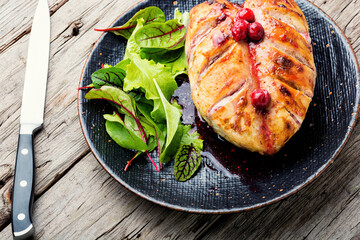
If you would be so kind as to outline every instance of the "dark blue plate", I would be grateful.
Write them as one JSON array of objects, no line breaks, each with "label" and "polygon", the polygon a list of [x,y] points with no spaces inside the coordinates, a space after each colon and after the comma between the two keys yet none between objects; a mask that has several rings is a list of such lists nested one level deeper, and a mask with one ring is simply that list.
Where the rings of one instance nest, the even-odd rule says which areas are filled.
[{"label": "dark blue plate", "polygon": [[[132,158],[134,152],[123,149],[111,141],[105,130],[103,114],[112,112],[111,107],[100,101],[83,99],[86,91],[79,91],[78,100],[79,117],[85,138],[91,150],[101,165],[118,181],[127,188],[142,197],[158,204],[178,210],[200,213],[229,213],[252,209],[270,204],[286,197],[302,188],[317,177],[332,163],[347,141],[354,126],[359,107],[359,67],[353,50],[343,33],[335,23],[323,12],[311,3],[305,0],[296,1],[307,18],[313,43],[315,62],[318,74],[314,97],[305,120],[301,128],[279,153],[272,157],[266,157],[237,148],[221,139],[194,115],[186,115],[194,111],[193,105],[188,105],[182,120],[201,125],[197,128],[206,140],[202,164],[195,176],[187,182],[176,182],[173,172],[173,163],[164,166],[161,172],[157,173],[150,162],[144,157],[139,159],[124,173],[124,168],[128,160]],[[105,63],[113,65],[122,60],[126,44],[125,40],[110,33],[104,33],[97,41],[85,64],[79,86],[86,86],[91,82],[90,75]],[[201,0],[178,0],[176,6],[174,0],[149,0],[136,5],[115,21],[113,25],[122,25],[139,10],[148,6],[158,6],[171,18],[176,7],[183,12],[202,2]],[[179,99],[190,98],[188,85],[186,82],[180,86],[181,91],[177,92]]]}]

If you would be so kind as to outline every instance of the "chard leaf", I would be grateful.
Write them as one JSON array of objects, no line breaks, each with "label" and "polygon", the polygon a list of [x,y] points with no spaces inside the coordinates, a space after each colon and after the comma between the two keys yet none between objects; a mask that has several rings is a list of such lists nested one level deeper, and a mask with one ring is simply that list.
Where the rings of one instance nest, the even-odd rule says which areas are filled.
[{"label": "chard leaf", "polygon": [[132,127],[128,122],[126,126],[126,124],[120,117],[116,112],[112,115],[107,114],[103,116],[107,120],[105,124],[106,128],[106,130],[109,135],[116,143],[122,147],[127,149],[131,149],[143,152],[149,149],[148,145],[142,140],[142,139],[140,135],[139,130],[137,131],[134,129]]},{"label": "chard leaf", "polygon": [[179,152],[175,158],[174,173],[177,181],[181,181],[182,182],[187,180],[193,176],[193,175],[199,167],[201,163],[201,155],[199,150],[197,149],[191,144],[192,145],[182,145]]},{"label": "chard leaf", "polygon": [[144,59],[153,60],[158,63],[165,64],[169,63],[174,61],[180,57],[184,51],[183,47],[175,50],[160,49],[154,48],[142,48],[140,54],[141,58]]},{"label": "chard leaf", "polygon": [[186,31],[186,27],[179,23],[178,19],[173,19],[163,23],[152,23],[145,26],[140,29],[134,34],[136,43],[142,48],[162,48],[174,50],[180,48],[184,46]]},{"label": "chard leaf", "polygon": [[139,19],[143,19],[144,20],[144,24],[147,24],[155,22],[165,22],[165,15],[161,9],[157,7],[153,6],[152,6],[141,10],[136,13],[128,22],[121,26],[118,26],[106,29],[94,29],[97,31],[109,31],[117,35],[123,36],[124,38],[129,39],[137,25]]},{"label": "chard leaf", "polygon": [[136,107],[134,99],[128,94],[121,90],[121,89],[109,86],[103,86],[99,89],[91,89],[85,96],[86,99],[100,99],[109,101],[114,104],[122,108],[124,113],[134,118],[136,118]]},{"label": "chard leaf", "polygon": [[93,73],[92,72],[91,78],[93,85],[96,89],[98,89],[102,86],[106,85],[107,86],[112,86],[120,88],[124,87],[123,86],[123,82],[126,75],[126,73],[123,69],[119,68],[111,67],[112,66],[109,67],[100,69]]},{"label": "chard leaf", "polygon": [[135,39],[135,35],[144,25],[144,20],[142,19],[138,19],[136,28],[134,29],[133,33],[129,38],[127,42],[127,44],[125,52],[124,59],[132,59],[134,55],[135,56],[139,55],[141,50],[140,46],[136,43]]}]

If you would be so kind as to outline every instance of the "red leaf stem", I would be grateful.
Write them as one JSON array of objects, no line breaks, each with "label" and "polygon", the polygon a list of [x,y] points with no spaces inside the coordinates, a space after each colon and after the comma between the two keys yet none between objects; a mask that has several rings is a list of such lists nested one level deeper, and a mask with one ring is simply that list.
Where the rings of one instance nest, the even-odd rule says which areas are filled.
[{"label": "red leaf stem", "polygon": [[137,153],[136,153],[134,157],[129,161],[128,161],[126,166],[124,170],[126,172],[128,168],[134,159],[136,159],[137,155],[138,157],[139,152]]},{"label": "red leaf stem", "polygon": [[159,172],[159,170],[157,166],[151,157],[148,151],[146,149],[146,152],[148,156],[148,157],[152,163],[155,167],[156,171]]},{"label": "red leaf stem", "polygon": [[86,87],[81,87],[77,88],[77,90],[90,89],[95,88],[92,86],[84,86]]},{"label": "red leaf stem", "polygon": [[[119,106],[124,109],[124,110],[130,114],[130,115],[135,121],[137,125],[140,130],[140,134],[142,138],[142,140],[146,143],[147,143],[147,139],[146,134],[138,118],[129,110],[121,104],[116,102],[115,100],[106,99],[102,97],[103,98],[98,98],[101,100],[106,100],[111,102]],[[147,155],[150,160],[155,167],[156,171],[159,172],[159,170],[153,159],[151,157],[148,151],[146,150]],[[128,166],[133,159],[128,163],[128,164],[125,169],[127,170]]]}]

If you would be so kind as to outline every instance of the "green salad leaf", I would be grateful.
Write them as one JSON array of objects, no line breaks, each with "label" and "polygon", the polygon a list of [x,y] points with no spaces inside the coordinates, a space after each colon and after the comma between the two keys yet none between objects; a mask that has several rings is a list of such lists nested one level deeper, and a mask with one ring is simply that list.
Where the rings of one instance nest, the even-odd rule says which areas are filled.
[{"label": "green salad leaf", "polygon": [[184,46],[186,30],[186,27],[180,23],[178,19],[173,19],[163,23],[153,23],[146,25],[140,29],[134,34],[136,43],[142,48],[158,48],[156,49],[162,48],[172,50],[180,48]]},{"label": "green salad leaf", "polygon": [[170,50],[158,48],[142,48],[140,54],[141,58],[144,59],[154,60],[155,62],[163,64],[167,64],[173,62],[181,56],[184,51],[185,50],[181,48],[174,50]]},{"label": "green salad leaf", "polygon": [[131,149],[143,152],[149,148],[146,142],[144,142],[139,133],[139,131],[133,131],[132,129],[133,125],[130,121],[124,122],[118,114],[114,113],[113,115],[105,114],[104,117],[107,120],[105,126],[106,126],[106,130],[111,138],[119,145],[124,148]]},{"label": "green salad leaf", "polygon": [[175,10],[174,16],[175,17],[173,18],[178,20],[180,24],[184,25],[187,29],[190,21],[189,12],[187,12],[181,13],[177,7]]},{"label": "green salad leaf", "polygon": [[184,47],[186,31],[189,21],[189,14],[175,10],[174,18],[165,22],[165,16],[161,9],[154,7],[148,7],[138,12],[125,24],[121,26],[100,30],[109,31],[126,38],[127,42],[124,59],[114,66],[103,64],[103,68],[93,73],[91,77],[92,84],[80,89],[92,89],[85,95],[85,99],[100,99],[108,101],[114,106],[115,110],[112,114],[104,114],[106,131],[113,140],[121,147],[137,151],[136,155],[126,164],[125,171],[140,154],[145,153],[158,171],[158,167],[148,152],[157,148],[159,159],[159,165],[167,163],[175,158],[175,164],[174,173],[178,181],[185,181],[192,176],[200,165],[201,159],[200,153],[203,147],[203,142],[197,132],[191,130],[191,126],[181,124],[182,108],[172,97],[178,86],[175,78],[181,74],[187,74],[188,65]]},{"label": "green salad leaf", "polygon": [[135,40],[135,36],[136,32],[140,30],[144,25],[144,20],[142,19],[138,19],[136,28],[134,30],[132,35],[128,39],[125,51],[124,59],[132,59],[133,56],[135,56],[139,55],[141,51],[141,47],[137,44]]},{"label": "green salad leaf", "polygon": [[197,149],[202,150],[203,148],[203,141],[200,137],[200,135],[197,131],[193,131],[192,133],[191,126],[189,125],[184,125],[183,129],[184,133],[180,143],[182,145],[191,145]]},{"label": "green salad leaf", "polygon": [[[174,139],[175,134],[176,135],[178,127],[180,123],[181,112],[180,111],[177,107],[169,103],[169,102],[165,97],[155,79],[153,79],[153,81],[156,87],[162,103],[162,108],[164,109],[166,120],[167,129],[165,149],[168,148]],[[170,154],[161,154],[160,159],[161,162],[164,163],[170,161],[171,153],[170,151]]]},{"label": "green salad leaf", "polygon": [[127,67],[127,75],[124,81],[124,91],[131,91],[135,89],[141,89],[145,93],[145,97],[149,100],[154,100],[154,109],[151,114],[156,122],[161,122],[166,120],[164,111],[161,107],[161,100],[158,92],[154,83],[153,79],[155,79],[165,97],[166,100],[169,101],[174,92],[178,87],[176,82],[171,72],[171,68],[158,63],[157,64],[153,61],[142,59],[138,55],[134,55],[131,62]]},{"label": "green salad leaf", "polygon": [[175,77],[181,74],[187,74],[188,65],[187,60],[186,54],[185,51],[183,51],[180,57],[176,60],[172,62],[165,64],[166,66],[171,68],[171,72],[173,75]]},{"label": "green salad leaf", "polygon": [[99,88],[104,85],[111,86],[115,86],[121,88],[122,88],[124,79],[126,74],[126,73],[123,69],[119,68],[111,67],[112,66],[104,68],[103,68],[96,71],[97,72],[92,73],[91,77],[93,84],[94,87],[98,89]]},{"label": "green salad leaf", "polygon": [[121,61],[114,66],[114,67],[119,68],[120,68],[126,72],[127,65],[130,64],[131,60],[129,59],[125,59]]},{"label": "green salad leaf", "polygon": [[137,25],[139,19],[143,19],[144,20],[144,24],[147,24],[155,22],[165,22],[166,17],[162,10],[160,8],[153,6],[152,6],[141,10],[134,15],[130,20],[123,25],[122,26],[118,26],[106,29],[94,29],[97,31],[108,31],[121,36],[127,39],[129,39]]},{"label": "green salad leaf", "polygon": [[196,171],[199,167],[201,162],[201,155],[199,150],[192,145],[182,145],[175,159],[174,172],[177,181],[185,181],[189,179]]}]

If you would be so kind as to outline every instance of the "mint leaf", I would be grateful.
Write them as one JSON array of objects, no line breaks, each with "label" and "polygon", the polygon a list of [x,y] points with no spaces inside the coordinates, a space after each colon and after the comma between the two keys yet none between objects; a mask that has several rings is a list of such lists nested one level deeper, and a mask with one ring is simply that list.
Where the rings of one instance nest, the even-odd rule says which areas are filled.
[{"label": "mint leaf", "polygon": [[182,182],[187,180],[190,179],[199,167],[201,163],[201,158],[200,151],[197,149],[192,145],[183,145],[180,149],[175,159],[174,172],[177,181],[181,181]]},{"label": "mint leaf", "polygon": [[139,19],[143,19],[144,20],[144,24],[147,24],[155,22],[165,22],[165,15],[161,9],[157,7],[153,6],[152,6],[141,10],[134,15],[128,22],[121,26],[118,26],[106,29],[94,29],[97,31],[108,31],[113,33],[117,35],[123,36],[124,38],[129,39],[137,25]]}]

